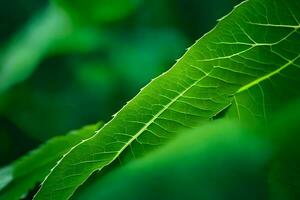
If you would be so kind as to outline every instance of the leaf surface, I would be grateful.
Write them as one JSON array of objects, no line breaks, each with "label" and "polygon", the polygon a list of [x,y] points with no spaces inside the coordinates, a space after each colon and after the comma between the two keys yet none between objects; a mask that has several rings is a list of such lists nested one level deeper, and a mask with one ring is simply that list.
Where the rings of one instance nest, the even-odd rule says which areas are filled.
[{"label": "leaf surface", "polygon": [[63,158],[59,162],[43,183],[35,199],[69,199],[77,188],[95,171],[110,167],[114,164],[123,163],[144,155],[174,137],[179,130],[189,127],[193,127],[200,123],[204,123],[223,114],[227,117],[246,121],[250,124],[257,121],[267,121],[269,116],[284,104],[299,96],[300,76],[300,15],[299,11],[300,2],[296,0],[249,0],[239,5],[228,15],[220,20],[217,26],[210,32],[197,41],[187,52],[171,69],[154,80],[142,90],[139,94],[117,113],[115,117],[92,137],[79,144]]}]

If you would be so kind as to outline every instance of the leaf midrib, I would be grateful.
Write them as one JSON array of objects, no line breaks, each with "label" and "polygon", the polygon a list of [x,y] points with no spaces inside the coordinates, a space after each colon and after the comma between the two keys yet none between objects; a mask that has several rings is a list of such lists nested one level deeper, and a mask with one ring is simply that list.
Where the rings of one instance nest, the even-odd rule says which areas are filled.
[{"label": "leaf midrib", "polygon": [[165,106],[155,115],[154,115],[152,119],[141,128],[118,152],[113,158],[110,162],[103,166],[104,167],[109,165],[116,160],[127,147],[134,141],[145,131],[146,131],[149,126],[157,119],[158,119],[161,114],[162,114],[172,105],[181,97],[192,88],[205,78],[208,77],[210,73],[208,73],[202,72],[205,74],[200,79],[196,81],[188,87],[185,89],[173,99]]}]

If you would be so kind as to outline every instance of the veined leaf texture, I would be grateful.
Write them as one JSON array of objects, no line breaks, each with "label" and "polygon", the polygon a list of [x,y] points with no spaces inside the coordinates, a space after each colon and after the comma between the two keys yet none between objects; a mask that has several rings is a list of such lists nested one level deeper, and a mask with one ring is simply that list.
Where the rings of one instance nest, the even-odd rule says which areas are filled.
[{"label": "veined leaf texture", "polygon": [[110,167],[113,162],[123,163],[143,155],[171,139],[181,129],[195,126],[213,119],[222,113],[222,117],[236,118],[251,123],[255,121],[268,121],[268,117],[276,110],[286,103],[300,95],[300,0],[248,0],[238,6],[229,14],[220,20],[215,28],[196,42],[176,64],[167,72],[155,79],[148,85],[132,100],[117,113],[114,118],[89,139],[84,140],[69,151],[58,163],[44,181],[35,199],[68,199],[75,191],[95,171]]}]

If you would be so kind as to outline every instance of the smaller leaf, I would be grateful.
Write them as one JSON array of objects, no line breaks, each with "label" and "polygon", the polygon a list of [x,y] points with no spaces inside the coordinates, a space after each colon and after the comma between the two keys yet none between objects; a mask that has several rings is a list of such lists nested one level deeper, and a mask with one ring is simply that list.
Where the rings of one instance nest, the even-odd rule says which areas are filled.
[{"label": "smaller leaf", "polygon": [[0,199],[6,200],[7,199],[14,200],[26,195],[29,190],[34,188],[35,185],[40,182],[44,179],[51,169],[63,155],[69,151],[72,147],[84,140],[92,136],[99,127],[100,123],[99,124],[86,126],[79,130],[71,131],[68,135],[56,137],[50,140],[39,148],[30,152],[29,154],[23,157],[12,164],[0,170]]}]

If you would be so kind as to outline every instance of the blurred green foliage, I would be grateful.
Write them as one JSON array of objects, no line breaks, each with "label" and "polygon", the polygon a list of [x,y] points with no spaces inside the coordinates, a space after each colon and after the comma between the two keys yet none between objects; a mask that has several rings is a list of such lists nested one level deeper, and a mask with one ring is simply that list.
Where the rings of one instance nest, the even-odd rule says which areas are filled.
[{"label": "blurred green foliage", "polygon": [[108,23],[117,20],[121,19],[129,14],[135,10],[142,0],[113,0],[115,1],[107,0],[92,0],[87,3],[85,0],[53,0],[66,10],[76,20],[87,22],[102,23]]},{"label": "blurred green foliage", "polygon": [[[295,200],[299,199],[300,195],[300,150],[299,146],[300,140],[300,125],[299,121],[300,117],[300,100],[298,100],[291,104],[290,104],[288,108],[275,118],[274,126],[272,128],[268,135],[267,133],[267,138],[272,138],[272,142],[275,147],[274,152],[274,156],[271,167],[269,175],[270,176],[269,181],[271,184],[271,200],[279,200],[284,199]],[[286,126],[282,126],[283,123]]]},{"label": "blurred green foliage", "polygon": [[74,199],[133,199],[184,199],[223,200],[227,199],[238,200],[267,200],[298,200],[300,196],[300,164],[299,160],[300,154],[299,146],[300,138],[299,132],[300,98],[286,106],[278,113],[271,117],[268,129],[258,124],[250,128],[249,125],[243,124],[239,121],[222,119],[185,131],[169,143],[145,156],[106,174],[99,173],[94,175],[87,184],[82,186],[77,192]]},{"label": "blurred green foliage", "polygon": [[172,199],[176,200],[187,199],[216,200],[223,200],[227,199],[238,200],[251,200],[255,199],[260,200],[267,199],[267,184],[264,171],[270,152],[269,146],[266,142],[255,136],[248,130],[240,126],[238,122],[220,121],[216,122],[187,131],[168,144],[144,157],[128,164],[101,178],[97,179],[77,192],[74,199],[99,199],[108,200],[129,199],[133,200]]},{"label": "blurred green foliage", "polygon": [[[228,12],[237,1],[221,0],[202,1],[196,0],[166,0],[162,1],[132,0],[93,0],[88,3],[82,0],[55,0],[51,2],[39,0],[20,0],[6,1],[0,3],[0,80],[0,166],[5,165],[49,138],[87,124],[102,120],[106,121],[144,86],[154,77],[166,70],[184,53],[183,49],[189,46],[198,38],[215,24],[215,20]],[[245,128],[235,122],[218,121],[183,134],[169,144],[143,158],[105,175],[103,179],[94,179],[97,174],[84,186],[77,191],[74,199],[193,199],[269,199],[267,191],[271,191],[270,199],[275,200],[287,199],[296,200],[300,196],[299,157],[299,124],[300,102],[295,102],[289,109],[277,116],[269,131]],[[6,174],[12,174],[17,178],[7,190],[18,198],[17,189],[21,194],[30,180],[23,168],[31,168],[24,158],[14,165],[15,171],[11,168],[4,168],[0,173],[1,180],[0,189],[13,180]],[[53,142],[58,142],[62,154],[66,152],[64,137],[46,144],[41,152],[33,153],[26,159],[42,159],[44,149],[53,151]],[[41,180],[50,166],[46,165],[47,170],[30,176],[33,179]],[[23,186],[19,181],[21,178],[26,181]],[[265,133],[267,140],[261,137],[261,133]],[[51,166],[57,161],[51,160]]]},{"label": "blurred green foliage", "polygon": [[11,1],[5,0],[0,2],[0,148],[0,166],[8,163],[44,141],[60,133],[102,120],[106,121],[130,99],[137,93],[140,88],[169,67],[184,53],[184,49],[193,44],[195,40],[214,26],[217,19],[228,13],[237,2],[232,0],[207,0],[203,1],[193,0],[172,0],[156,1],[140,0],[92,1],[88,3],[82,0],[71,1],[67,0],[46,1],[42,0],[19,0]]}]

